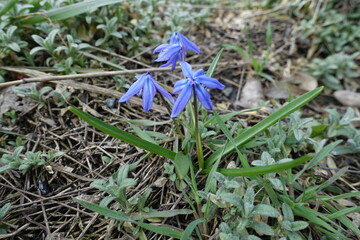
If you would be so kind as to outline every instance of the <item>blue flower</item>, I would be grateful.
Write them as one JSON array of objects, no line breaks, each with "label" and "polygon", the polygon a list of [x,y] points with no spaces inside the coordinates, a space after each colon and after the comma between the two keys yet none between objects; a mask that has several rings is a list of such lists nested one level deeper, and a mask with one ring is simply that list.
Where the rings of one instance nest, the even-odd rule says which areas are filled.
[{"label": "blue flower", "polygon": [[136,77],[137,81],[131,85],[127,92],[120,98],[119,102],[128,102],[129,99],[133,96],[137,94],[142,94],[142,100],[144,111],[146,112],[151,109],[156,91],[157,91],[165,97],[172,103],[174,103],[174,100],[170,93],[168,92],[156,82],[149,72],[148,72],[141,75],[137,75]]},{"label": "blue flower", "polygon": [[185,61],[186,54],[188,50],[194,51],[194,52],[199,54],[200,53],[200,49],[192,42],[190,40],[180,33],[176,32],[174,32],[171,37],[170,39],[170,43],[168,44],[162,44],[155,48],[155,49],[152,54],[160,52],[159,53],[158,58],[154,61],[156,62],[160,62],[167,61],[166,63],[160,66],[161,67],[166,67],[172,64],[172,66],[171,70],[174,70],[176,65],[177,60],[184,61]]},{"label": "blue flower", "polygon": [[173,93],[177,93],[181,91],[173,107],[171,117],[176,117],[185,107],[189,101],[192,96],[194,91],[197,98],[204,107],[209,110],[212,110],[213,108],[209,92],[204,88],[212,88],[223,89],[225,86],[215,79],[206,76],[203,69],[200,69],[192,73],[192,69],[191,65],[186,62],[180,62],[183,74],[186,78],[180,80],[176,82],[174,88]]}]

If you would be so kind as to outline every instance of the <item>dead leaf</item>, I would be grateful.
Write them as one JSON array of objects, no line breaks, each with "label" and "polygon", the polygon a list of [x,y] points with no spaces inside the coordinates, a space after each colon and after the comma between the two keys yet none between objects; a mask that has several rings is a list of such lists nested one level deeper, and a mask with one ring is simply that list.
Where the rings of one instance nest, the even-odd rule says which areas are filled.
[{"label": "dead leaf", "polygon": [[154,186],[160,188],[164,186],[168,180],[166,177],[160,177],[160,178],[156,180],[153,184]]},{"label": "dead leaf", "polygon": [[356,107],[360,107],[360,93],[353,92],[348,90],[339,90],[334,92],[334,97],[342,104],[346,106]]}]

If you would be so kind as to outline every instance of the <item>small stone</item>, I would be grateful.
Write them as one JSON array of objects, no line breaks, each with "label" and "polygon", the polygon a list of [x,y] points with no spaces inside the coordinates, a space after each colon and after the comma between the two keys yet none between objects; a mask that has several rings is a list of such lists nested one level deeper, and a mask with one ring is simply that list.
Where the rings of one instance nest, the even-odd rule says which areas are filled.
[{"label": "small stone", "polygon": [[355,107],[360,107],[360,93],[353,92],[348,90],[337,90],[339,91],[335,91],[334,96],[339,102],[346,106]]},{"label": "small stone", "polygon": [[110,108],[114,108],[116,100],[115,98],[107,98],[105,101],[106,106]]},{"label": "small stone", "polygon": [[231,97],[230,96],[233,91],[233,87],[227,87],[223,90],[223,94],[227,97]]}]

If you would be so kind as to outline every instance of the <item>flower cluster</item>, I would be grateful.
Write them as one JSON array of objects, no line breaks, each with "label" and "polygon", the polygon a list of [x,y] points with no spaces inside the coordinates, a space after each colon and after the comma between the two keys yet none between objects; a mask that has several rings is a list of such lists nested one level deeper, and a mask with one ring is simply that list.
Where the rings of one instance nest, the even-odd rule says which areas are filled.
[{"label": "flower cluster", "polygon": [[159,67],[165,67],[172,65],[171,71],[175,69],[177,61],[179,60],[182,71],[185,78],[180,80],[175,83],[173,93],[180,93],[175,103],[173,98],[170,93],[160,86],[151,75],[149,72],[136,76],[137,80],[122,97],[118,102],[128,102],[129,98],[137,94],[142,94],[144,112],[149,110],[152,106],[154,97],[157,91],[162,95],[167,98],[170,102],[174,104],[171,116],[172,118],[177,116],[185,107],[190,100],[192,96],[196,97],[205,108],[211,111],[213,108],[209,93],[205,88],[212,88],[223,89],[225,86],[215,79],[206,76],[203,69],[200,69],[193,72],[191,65],[185,61],[186,55],[188,51],[192,51],[196,53],[200,53],[200,49],[196,45],[183,35],[180,33],[176,32],[172,34],[169,44],[162,44],[155,48],[154,53],[159,53],[158,57],[154,62],[162,62],[166,61],[167,62]]}]

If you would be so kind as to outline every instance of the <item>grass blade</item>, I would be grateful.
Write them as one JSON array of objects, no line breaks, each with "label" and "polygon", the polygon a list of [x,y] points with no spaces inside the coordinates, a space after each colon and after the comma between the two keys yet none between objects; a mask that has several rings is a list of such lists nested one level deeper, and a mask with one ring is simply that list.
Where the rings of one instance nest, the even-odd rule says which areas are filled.
[{"label": "grass blade", "polygon": [[6,130],[0,128],[0,133],[9,134],[10,135],[23,136],[23,135],[18,133]]},{"label": "grass blade", "polygon": [[52,20],[62,20],[70,18],[86,12],[88,12],[97,8],[100,7],[113,4],[122,2],[122,0],[104,0],[100,1],[96,0],[91,0],[89,1],[81,2],[62,7],[43,12],[41,14],[33,16],[29,18],[26,16],[22,16],[24,20],[20,21],[21,24],[33,24],[45,21],[47,20],[46,16]]},{"label": "grass blade", "polygon": [[219,61],[224,49],[222,48],[218,53],[212,62],[209,68],[206,73],[207,76],[210,77],[211,77]]},{"label": "grass blade", "polygon": [[128,217],[123,213],[116,211],[88,202],[80,200],[75,198],[74,200],[83,206],[91,210],[107,217],[108,217],[122,221],[125,221],[133,223],[143,228],[148,230],[162,235],[180,239],[182,235],[182,232],[178,230],[169,227],[163,226],[155,226],[150,224],[139,222],[136,221]]},{"label": "grass blade", "polygon": [[[292,161],[283,163],[276,164],[264,166],[255,167],[231,169],[227,169],[221,168],[217,169],[218,171],[219,172],[226,176],[254,176],[277,172],[288,169],[293,168],[311,159],[313,157],[312,153],[307,155],[303,156]],[[203,170],[205,173],[209,173],[211,169],[205,169]]]},{"label": "grass blade", "polygon": [[[249,141],[258,134],[265,130],[277,122],[300,108],[309,102],[319,94],[320,94],[324,87],[320,87],[313,90],[301,96],[287,104],[275,112],[265,119],[261,121],[252,127],[247,129],[237,136],[234,140],[237,147],[241,146]],[[205,162],[205,168],[209,168],[213,162],[217,160],[219,154],[222,154],[220,150],[216,150]],[[233,143],[228,143],[223,154],[223,155],[227,154],[235,149]]]},{"label": "grass blade", "polygon": [[119,139],[132,145],[143,149],[161,156],[174,160],[176,153],[172,151],[152,143],[144,140],[129,133],[115,127],[101,120],[96,118],[91,115],[80,110],[74,107],[69,107],[69,110],[82,119],[94,127],[107,134]]},{"label": "grass blade", "polygon": [[202,219],[198,219],[193,221],[186,227],[186,228],[181,237],[181,240],[186,240],[191,239],[190,237],[192,232],[193,232],[197,225],[198,224],[204,222],[204,220]]}]

